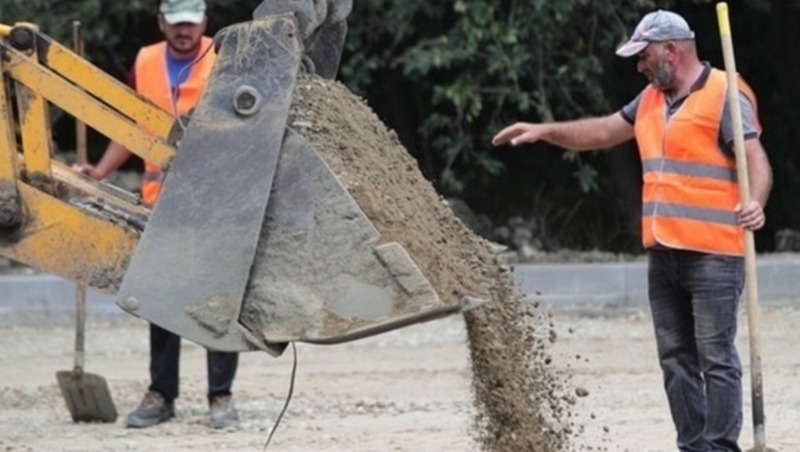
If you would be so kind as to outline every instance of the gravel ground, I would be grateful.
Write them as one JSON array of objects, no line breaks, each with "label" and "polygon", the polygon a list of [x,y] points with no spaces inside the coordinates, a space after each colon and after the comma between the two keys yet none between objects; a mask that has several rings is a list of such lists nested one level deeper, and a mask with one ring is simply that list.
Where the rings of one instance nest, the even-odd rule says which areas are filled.
[{"label": "gravel ground", "polygon": [[[467,344],[464,323],[460,317],[453,317],[338,346],[298,345],[298,369],[293,399],[268,450],[285,451],[477,451],[471,433],[473,418]],[[7,316],[0,325],[0,383],[0,451],[260,450],[283,405],[288,388],[292,363],[291,352],[277,358],[259,353],[243,354],[234,390],[243,423],[239,429],[216,431],[209,428],[205,401],[204,350],[186,341],[182,356],[182,394],[177,403],[177,419],[146,430],[125,430],[121,418],[114,424],[73,424],[57,387],[55,372],[72,368],[73,331],[70,326],[50,321],[13,326]],[[558,337],[553,345],[553,366],[571,373],[579,393],[575,398],[576,431],[572,443],[575,451],[649,452],[674,450],[674,436],[660,382],[648,314],[603,312],[590,315],[560,311],[553,313]],[[793,308],[770,308],[761,313],[768,445],[784,452],[798,450],[796,427],[800,419],[800,387],[796,380],[800,367],[797,345],[800,334],[800,311]],[[88,320],[86,371],[106,377],[122,416],[136,405],[147,384],[147,331],[144,322],[127,317]],[[742,441],[743,449],[753,445],[748,392]],[[747,360],[746,315],[742,312],[739,342],[745,364]]]}]

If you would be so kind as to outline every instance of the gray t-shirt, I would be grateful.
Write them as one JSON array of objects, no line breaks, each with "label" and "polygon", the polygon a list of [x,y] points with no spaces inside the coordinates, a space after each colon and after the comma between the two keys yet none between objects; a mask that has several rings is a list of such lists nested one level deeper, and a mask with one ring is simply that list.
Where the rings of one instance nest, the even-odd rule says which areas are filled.
[{"label": "gray t-shirt", "polygon": [[[760,134],[761,130],[756,121],[755,116],[754,107],[749,98],[742,93],[740,96],[740,108],[742,116],[742,122],[745,139],[757,138]],[[719,135],[719,143],[720,149],[732,155],[733,142],[734,138],[733,126],[730,113],[730,109],[726,94],[726,98],[723,113],[721,120]],[[631,124],[635,123],[636,114],[640,103],[643,91],[637,97],[621,109],[620,113],[625,120]],[[691,88],[690,93],[701,89],[705,84],[711,71],[711,67],[708,63],[704,62],[704,71]],[[683,97],[675,100],[667,105],[667,110],[668,116],[672,116],[680,107],[684,102],[688,96]]]}]

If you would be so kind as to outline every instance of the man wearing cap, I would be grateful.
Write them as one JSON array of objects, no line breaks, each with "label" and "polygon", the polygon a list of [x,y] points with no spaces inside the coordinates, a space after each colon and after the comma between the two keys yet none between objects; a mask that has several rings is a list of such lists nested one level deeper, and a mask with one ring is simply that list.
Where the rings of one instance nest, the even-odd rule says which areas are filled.
[{"label": "man wearing cap", "polygon": [[743,285],[743,228],[758,230],[765,224],[764,209],[772,183],[771,167],[759,139],[761,128],[757,118],[756,99],[749,87],[740,79],[739,85],[751,195],[750,205],[740,206],[733,145],[733,129],[727,100],[727,76],[698,59],[693,32],[682,17],[672,12],[660,10],[647,14],[637,26],[631,38],[615,52],[622,57],[637,56],[637,70],[648,78],[649,84],[634,100],[617,112],[608,116],[571,121],[537,124],[520,122],[502,129],[491,141],[496,147],[507,143],[514,146],[541,140],[575,151],[611,148],[635,137],[643,167],[642,239],[648,254],[648,291],[663,382],[677,434],[677,446],[682,452],[741,451],[737,443],[742,424],[742,368],[735,345],[737,307]]},{"label": "man wearing cap", "polygon": [[[216,57],[212,39],[204,36],[207,21],[205,0],[165,0],[160,3],[158,22],[165,40],[142,48],[137,55],[130,77],[131,86],[160,107],[178,116],[187,114],[198,102]],[[152,426],[174,417],[174,401],[178,396],[180,344],[180,337],[155,325],[150,324],[150,366],[151,384],[140,405],[126,417],[126,426],[137,428]],[[231,390],[238,363],[238,354],[207,351],[208,393],[211,415],[211,425],[216,428],[238,426],[238,416],[232,400]],[[118,169],[132,154],[118,143],[111,142],[101,160],[96,166],[88,165],[79,166],[75,169],[99,181]],[[164,176],[157,165],[146,162],[142,182],[142,197],[145,202],[154,204],[158,196]]]}]

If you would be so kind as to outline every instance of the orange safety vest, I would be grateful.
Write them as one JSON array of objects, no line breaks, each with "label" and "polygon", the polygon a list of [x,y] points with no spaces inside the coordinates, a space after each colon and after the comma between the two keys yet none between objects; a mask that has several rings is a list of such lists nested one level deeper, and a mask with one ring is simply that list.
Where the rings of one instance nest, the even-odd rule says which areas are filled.
[{"label": "orange safety vest", "polygon": [[[635,122],[635,134],[643,167],[643,180],[642,238],[645,248],[659,244],[671,248],[718,254],[740,256],[744,254],[743,229],[738,225],[735,207],[740,201],[736,170],[735,158],[723,152],[719,146],[719,130],[726,98],[727,80],[725,73],[713,68],[704,86],[690,94],[672,117],[668,119],[664,92],[649,86],[643,92]],[[740,79],[739,88],[749,99],[756,110],[756,99],[751,89]]]},{"label": "orange safety vest", "polygon": [[[167,43],[163,41],[152,45],[144,47],[138,53],[134,67],[135,82],[137,91],[163,109],[175,115],[184,115],[197,105],[212,69],[216,56],[214,49],[210,50],[202,59],[190,67],[188,76],[184,82],[180,85],[177,102],[177,112],[174,111],[172,94],[170,87],[166,57]],[[145,161],[145,172],[143,176],[141,188],[143,200],[150,204],[154,204],[159,194],[164,176],[159,166]],[[204,52],[209,45],[213,45],[213,40],[208,37],[202,37],[200,45],[200,52]]]}]

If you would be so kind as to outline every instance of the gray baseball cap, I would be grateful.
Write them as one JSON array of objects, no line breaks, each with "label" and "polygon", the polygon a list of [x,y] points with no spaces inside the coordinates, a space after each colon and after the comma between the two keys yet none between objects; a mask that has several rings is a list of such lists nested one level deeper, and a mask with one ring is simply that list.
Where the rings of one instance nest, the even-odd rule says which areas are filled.
[{"label": "gray baseball cap", "polygon": [[205,0],[162,0],[159,10],[163,16],[166,23],[172,25],[180,23],[189,23],[198,24],[202,23],[205,17],[206,5]]},{"label": "gray baseball cap", "polygon": [[679,15],[673,12],[664,10],[658,10],[649,13],[643,17],[635,29],[633,34],[630,39],[616,50],[617,55],[623,57],[629,57],[638,54],[652,42],[662,42],[676,40],[689,40],[694,39],[695,35],[685,20]]}]

